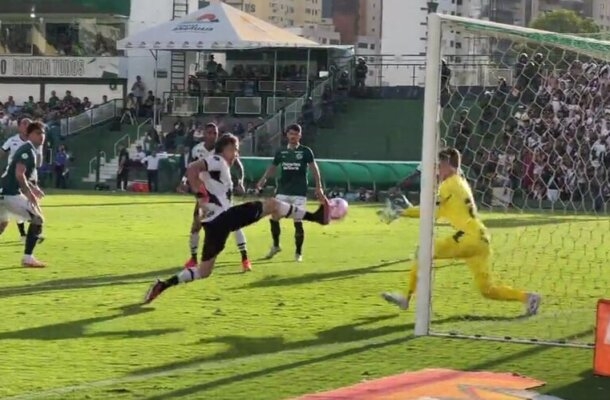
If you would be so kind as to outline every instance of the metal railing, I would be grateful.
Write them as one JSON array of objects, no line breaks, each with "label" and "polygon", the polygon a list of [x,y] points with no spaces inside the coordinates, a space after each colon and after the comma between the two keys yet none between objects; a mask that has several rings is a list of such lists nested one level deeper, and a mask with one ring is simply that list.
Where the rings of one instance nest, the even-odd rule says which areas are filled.
[{"label": "metal railing", "polygon": [[99,168],[106,163],[107,157],[106,153],[103,151],[101,151],[97,154],[99,154],[99,166],[97,163],[98,157],[96,156],[90,159],[89,162],[89,175],[95,174],[98,168]]},{"label": "metal railing", "polygon": [[[283,131],[285,127],[298,122],[302,114],[302,109],[307,99],[307,95],[303,95],[302,97],[298,98],[292,103],[285,107],[283,111],[281,110],[256,129],[254,140],[254,153],[257,155],[269,155],[276,151],[281,145],[283,135]],[[322,112],[322,96],[326,88],[330,83],[328,79],[317,83],[311,92],[312,105],[314,110],[314,118],[319,119]]]},{"label": "metal railing", "polygon": [[149,118],[147,119],[138,125],[137,130],[136,137],[136,141],[139,141],[141,138],[142,137],[141,132],[142,128],[146,125],[153,122],[151,118]]},{"label": "metal railing", "polygon": [[282,111],[280,111],[267,120],[254,131],[254,153],[257,155],[271,155],[281,144],[283,130],[282,121]]},{"label": "metal railing", "polygon": [[195,96],[191,96],[187,94],[183,94],[168,92],[163,93],[165,110],[169,115],[184,116],[189,116],[199,114],[199,105],[200,99]]},{"label": "metal railing", "polygon": [[78,115],[66,118],[60,119],[60,132],[62,136],[72,135],[92,126],[99,124],[120,116],[123,110],[123,99],[116,99],[91,108]]},{"label": "metal railing", "polygon": [[294,93],[305,92],[307,88],[307,80],[288,80],[290,81],[279,80],[275,82],[272,80],[250,80],[246,79],[242,80],[230,79],[223,79],[221,78],[217,80],[201,79],[197,80],[202,91],[214,91],[219,89],[223,89],[228,92],[242,92],[249,87],[252,91],[267,92],[273,92],[274,88],[278,92],[284,92],[289,91]]},{"label": "metal railing", "polygon": [[119,154],[119,148],[125,141],[126,143],[125,147],[128,148],[130,147],[131,141],[129,134],[125,134],[117,140],[114,144],[113,148],[114,154],[114,158],[117,158]]}]

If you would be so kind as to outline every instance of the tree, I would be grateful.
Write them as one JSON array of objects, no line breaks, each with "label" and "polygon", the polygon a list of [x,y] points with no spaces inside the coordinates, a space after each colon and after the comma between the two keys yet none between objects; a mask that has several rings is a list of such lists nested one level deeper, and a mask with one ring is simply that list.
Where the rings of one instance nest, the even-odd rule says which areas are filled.
[{"label": "tree", "polygon": [[[600,27],[591,19],[583,17],[571,10],[557,10],[543,14],[531,23],[531,28],[542,30],[585,37],[597,37],[600,31]],[[521,50],[529,54],[542,53],[546,61],[552,65],[553,69],[558,69],[563,70],[569,67],[575,59],[583,62],[587,62],[591,59],[575,52],[543,46],[538,46],[534,47],[530,44]]]},{"label": "tree", "polygon": [[600,32],[600,27],[591,19],[582,17],[572,10],[565,10],[563,9],[550,12],[543,14],[531,23],[531,27],[535,29],[544,30],[558,33],[579,34],[588,34]]}]

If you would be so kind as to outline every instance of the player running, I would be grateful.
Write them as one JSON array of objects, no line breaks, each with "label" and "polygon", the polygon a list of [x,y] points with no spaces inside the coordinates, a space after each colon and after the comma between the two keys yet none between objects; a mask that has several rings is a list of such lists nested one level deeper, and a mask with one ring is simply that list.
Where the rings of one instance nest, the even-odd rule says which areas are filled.
[{"label": "player running", "polygon": [[[0,155],[8,154],[7,165],[8,167],[16,152],[27,140],[27,128],[33,121],[28,118],[23,118],[18,121],[18,133],[8,138],[2,146],[1,149]],[[25,243],[26,236],[25,221],[17,221],[17,225],[21,240]],[[41,146],[37,151],[36,166],[37,168],[41,167],[43,159],[43,147]],[[32,173],[31,183],[35,186],[37,186],[37,169]],[[38,242],[41,243],[45,240],[41,233],[38,238]]]},{"label": "player running", "polygon": [[[279,150],[275,155],[271,165],[267,169],[257,185],[257,190],[262,190],[268,178],[274,175],[279,165],[281,172],[276,192],[276,199],[302,208],[306,206],[308,185],[308,168],[311,172],[315,182],[315,193],[318,198],[323,198],[324,196],[319,169],[315,161],[313,151],[308,147],[301,145],[302,130],[300,125],[294,124],[287,127],[287,134],[288,144],[287,148]],[[273,244],[265,259],[271,259],[281,251],[280,242],[280,236],[281,230],[279,220],[271,216],[270,221]],[[302,252],[304,240],[304,231],[302,221],[294,218],[295,238],[295,260],[299,262],[303,261]]]},{"label": "player running", "polygon": [[[537,313],[542,298],[537,294],[529,293],[506,286],[496,285],[491,281],[490,264],[491,253],[489,233],[483,222],[479,219],[470,186],[460,173],[461,157],[460,152],[452,147],[439,152],[439,177],[441,181],[437,203],[436,217],[447,220],[456,231],[452,236],[442,239],[436,239],[434,246],[434,259],[463,259],[474,275],[476,284],[481,294],[486,298],[494,300],[517,301],[525,303],[527,315],[533,315]],[[408,289],[406,296],[396,293],[383,293],[383,298],[387,301],[397,305],[402,309],[408,309],[410,301],[416,289],[418,268],[416,260],[412,265]],[[400,209],[389,203],[386,208],[378,213],[388,223],[402,216],[407,217],[419,217],[419,207],[409,207],[405,209]]]},{"label": "player running", "polygon": [[205,159],[193,162],[187,167],[187,177],[190,188],[196,195],[202,214],[202,225],[205,232],[204,242],[201,260],[196,268],[187,268],[168,279],[164,281],[157,280],[146,293],[144,303],[150,303],[165,290],[180,283],[187,283],[192,281],[209,277],[213,270],[216,258],[223,250],[227,239],[230,233],[254,223],[270,214],[274,219],[289,218],[314,222],[326,226],[329,222],[329,202],[324,196],[320,199],[322,203],[315,213],[308,212],[303,208],[274,199],[267,199],[263,201],[254,201],[232,206],[231,201],[233,186],[231,178],[230,167],[238,157],[239,141],[235,135],[225,133],[217,142],[215,148],[215,155],[210,156]]},{"label": "player running", "polygon": [[[212,123],[205,124],[203,141],[195,145],[191,151],[190,156],[190,161],[202,160],[214,154],[214,150],[218,137],[218,128],[216,124]],[[199,214],[199,206],[196,202],[194,211],[189,242],[191,252],[191,256],[184,265],[187,268],[192,268],[197,266],[197,259],[200,237],[200,233],[202,226]],[[250,271],[252,266],[248,256],[246,238],[244,233],[241,229],[234,232],[236,243],[241,255],[242,270],[245,272]],[[243,181],[244,171],[243,166],[237,157],[234,164],[236,167],[238,176],[237,187],[238,192],[244,193]],[[184,182],[186,185],[186,178]]]},{"label": "player running", "polygon": [[44,124],[38,122],[27,125],[27,141],[17,150],[3,175],[0,192],[0,224],[4,230],[8,222],[10,215],[14,215],[21,220],[30,222],[26,235],[24,255],[22,261],[23,267],[40,268],[45,267],[45,264],[37,260],[33,255],[44,220],[38,202],[45,194],[36,186],[30,182],[36,169],[37,149],[43,145],[45,140]]}]

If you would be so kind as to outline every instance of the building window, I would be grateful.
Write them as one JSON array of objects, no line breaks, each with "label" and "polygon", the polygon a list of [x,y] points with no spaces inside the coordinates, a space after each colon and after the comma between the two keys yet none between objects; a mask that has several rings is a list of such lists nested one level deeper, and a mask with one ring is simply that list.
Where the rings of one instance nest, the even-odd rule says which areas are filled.
[{"label": "building window", "polygon": [[457,5],[460,6],[462,5],[463,1],[464,0],[457,0]]},{"label": "building window", "polygon": [[455,48],[457,49],[461,49],[462,47],[462,46],[461,42],[456,42],[455,44]]},{"label": "building window", "polygon": [[358,43],[357,47],[361,49],[367,49],[368,47],[367,43]]},{"label": "building window", "polygon": [[370,44],[369,48],[372,50],[376,49],[375,48],[375,44],[373,43],[371,44]]}]

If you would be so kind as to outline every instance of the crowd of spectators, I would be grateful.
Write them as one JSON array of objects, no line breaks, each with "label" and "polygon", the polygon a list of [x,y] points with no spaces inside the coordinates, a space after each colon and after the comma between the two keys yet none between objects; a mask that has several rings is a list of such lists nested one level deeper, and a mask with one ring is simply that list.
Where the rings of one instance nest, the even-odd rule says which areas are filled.
[{"label": "crowd of spectators", "polygon": [[[283,82],[275,90],[289,96],[302,92],[304,85],[298,83],[318,76],[318,71],[309,71],[309,78],[306,65],[301,64],[279,65],[276,74],[272,63],[261,64],[235,64],[229,73],[221,63],[216,62],[212,54],[206,64],[205,69],[190,77],[188,90],[192,95],[215,94],[227,92],[239,92],[243,96],[255,96],[258,91],[258,81],[273,81],[275,76],[278,82]],[[226,85],[227,80],[239,81],[239,91],[234,88],[229,90]],[[285,82],[294,82],[293,86]]]},{"label": "crowd of spectators", "polygon": [[[22,117],[27,117],[41,120],[46,123],[57,121],[63,118],[77,115],[88,109],[94,107],[88,97],[79,98],[75,96],[68,90],[61,99],[55,91],[51,91],[50,95],[47,101],[36,101],[33,96],[29,96],[27,101],[21,104],[15,101],[13,96],[9,96],[3,103],[0,99],[0,128],[9,128],[16,127],[17,121]],[[108,101],[107,97],[103,95],[102,104]]]},{"label": "crowd of spectators", "polygon": [[[451,133],[457,146],[463,151],[466,165],[471,165],[471,176],[477,176],[477,187],[482,190],[486,187],[502,187],[521,191],[528,198],[538,200],[577,202],[583,200],[592,202],[599,211],[610,198],[610,109],[610,66],[589,62],[573,61],[568,67],[561,71],[545,64],[542,54],[537,53],[531,59],[523,53],[515,66],[514,85],[511,89],[504,79],[500,79],[497,89],[493,92],[484,93],[480,103],[482,114],[477,127],[472,123],[468,110],[462,110],[454,123]],[[494,136],[494,125],[499,125],[499,134]]]}]

